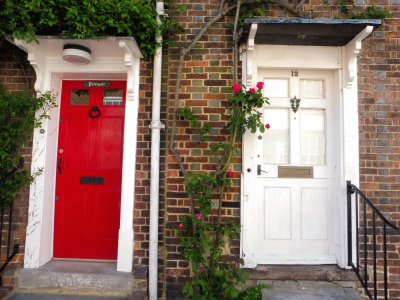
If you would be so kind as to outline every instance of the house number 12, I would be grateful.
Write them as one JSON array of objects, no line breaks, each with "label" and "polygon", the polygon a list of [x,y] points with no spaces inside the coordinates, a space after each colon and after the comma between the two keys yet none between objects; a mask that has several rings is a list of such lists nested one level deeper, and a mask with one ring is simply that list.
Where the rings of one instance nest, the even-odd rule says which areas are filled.
[{"label": "house number 12", "polygon": [[299,72],[297,70],[295,71],[291,71],[291,76],[294,77],[298,77],[299,76]]}]

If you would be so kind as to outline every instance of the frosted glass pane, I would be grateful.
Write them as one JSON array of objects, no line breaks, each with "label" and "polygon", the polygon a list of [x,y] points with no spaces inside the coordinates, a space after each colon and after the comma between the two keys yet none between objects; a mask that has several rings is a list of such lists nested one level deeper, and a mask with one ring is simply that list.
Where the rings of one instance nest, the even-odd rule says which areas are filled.
[{"label": "frosted glass pane", "polygon": [[269,108],[264,110],[264,122],[270,124],[271,128],[265,131],[263,136],[263,140],[264,150],[263,148],[264,163],[275,164],[289,164],[289,110],[287,109]]},{"label": "frosted glass pane", "polygon": [[307,109],[300,110],[301,151],[301,164],[324,165],[325,163],[325,110]]},{"label": "frosted glass pane", "polygon": [[300,98],[305,98],[318,99],[325,98],[324,95],[324,84],[325,84],[324,80],[314,79],[301,79],[300,82]]},{"label": "frosted glass pane", "polygon": [[123,99],[123,90],[121,89],[111,89],[109,90],[104,90],[103,99],[103,105],[109,105],[113,106],[118,105],[122,105]]},{"label": "frosted glass pane", "polygon": [[265,79],[264,84],[264,92],[266,97],[275,98],[282,98],[286,97],[287,98],[289,94],[289,83],[288,79],[274,79],[270,78],[272,79]]}]

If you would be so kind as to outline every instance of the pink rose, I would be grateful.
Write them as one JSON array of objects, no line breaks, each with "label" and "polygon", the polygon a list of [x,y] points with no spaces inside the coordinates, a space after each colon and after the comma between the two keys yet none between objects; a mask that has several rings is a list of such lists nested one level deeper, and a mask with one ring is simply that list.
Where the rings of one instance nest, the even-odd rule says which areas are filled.
[{"label": "pink rose", "polygon": [[236,84],[233,85],[233,91],[234,93],[238,93],[241,89],[241,85],[236,83]]},{"label": "pink rose", "polygon": [[255,93],[255,89],[254,88],[251,88],[249,89],[249,93],[252,93],[250,94]]},{"label": "pink rose", "polygon": [[266,129],[270,129],[270,124],[268,122],[265,126]]},{"label": "pink rose", "polygon": [[184,226],[183,223],[180,223],[178,226],[179,229],[183,229]]},{"label": "pink rose", "polygon": [[202,267],[200,265],[198,268],[198,273],[202,273],[204,271]]},{"label": "pink rose", "polygon": [[230,178],[232,178],[234,174],[235,173],[231,170],[230,169],[227,173],[227,177]]},{"label": "pink rose", "polygon": [[258,82],[256,85],[257,88],[259,89],[263,89],[264,85],[264,83],[262,82]]},{"label": "pink rose", "polygon": [[196,219],[201,220],[202,220],[203,217],[202,214],[196,214]]}]

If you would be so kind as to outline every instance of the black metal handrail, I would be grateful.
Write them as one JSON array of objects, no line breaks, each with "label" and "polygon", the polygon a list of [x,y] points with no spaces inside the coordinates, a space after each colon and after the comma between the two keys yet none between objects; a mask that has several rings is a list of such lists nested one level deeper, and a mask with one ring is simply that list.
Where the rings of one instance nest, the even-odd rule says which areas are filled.
[{"label": "black metal handrail", "polygon": [[[366,293],[370,299],[378,299],[379,290],[378,287],[378,268],[377,264],[378,260],[378,246],[381,250],[383,257],[383,291],[384,299],[389,299],[388,294],[388,264],[387,247],[389,234],[400,235],[400,228],[388,220],[361,191],[349,181],[347,181],[347,214],[348,236],[348,264],[354,271]],[[372,238],[372,258],[373,276],[370,283],[370,274],[368,271],[368,261],[371,260],[367,255],[371,253],[369,238]],[[382,244],[377,242],[377,235],[382,234]],[[356,253],[353,253],[353,241],[355,238]],[[360,255],[363,265],[362,271],[360,271]],[[362,249],[360,248],[360,235],[362,239]],[[362,250],[362,256],[360,254],[360,250]],[[362,214],[362,220],[359,219]]]},{"label": "black metal handrail", "polygon": [[[0,214],[0,259],[1,257],[0,264],[0,276],[9,263],[19,251],[19,243],[13,243],[13,237],[12,233],[13,225],[13,205],[12,203],[8,205],[4,204],[1,205]],[[3,253],[2,251],[5,247],[5,256],[3,259]]]}]

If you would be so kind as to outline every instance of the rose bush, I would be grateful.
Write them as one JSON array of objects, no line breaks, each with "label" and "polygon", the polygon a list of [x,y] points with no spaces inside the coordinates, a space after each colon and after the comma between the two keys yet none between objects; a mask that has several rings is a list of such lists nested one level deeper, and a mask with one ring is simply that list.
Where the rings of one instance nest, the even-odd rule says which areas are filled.
[{"label": "rose bush", "polygon": [[[218,162],[214,171],[207,173],[203,172],[189,173],[185,182],[186,188],[192,203],[191,214],[184,216],[177,226],[177,233],[182,249],[182,254],[190,263],[192,276],[183,289],[184,295],[191,299],[217,300],[230,299],[244,299],[240,294],[238,285],[245,281],[245,271],[239,268],[241,261],[238,257],[226,256],[223,251],[226,241],[239,239],[240,230],[237,224],[223,223],[221,217],[221,206],[225,191],[230,187],[234,174],[231,163],[232,154],[238,150],[242,136],[247,130],[253,133],[257,131],[264,132],[269,124],[263,125],[262,114],[258,109],[268,103],[268,98],[263,96],[264,83],[258,82],[255,88],[247,88],[243,85],[235,83],[232,87],[232,94],[228,97],[227,120],[226,128],[229,133],[229,139],[224,143],[211,143],[205,135],[210,132],[211,126],[201,123],[192,112],[190,108],[186,107],[179,110],[178,114],[189,122],[192,126],[196,127],[196,132],[201,136],[200,141],[209,143],[210,149]],[[217,209],[213,209],[213,204],[217,198]]]}]

